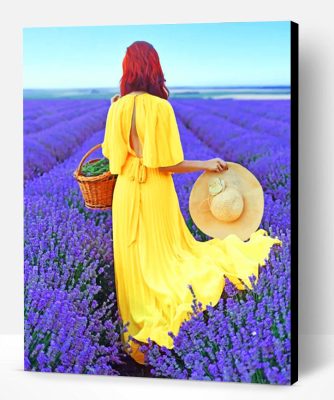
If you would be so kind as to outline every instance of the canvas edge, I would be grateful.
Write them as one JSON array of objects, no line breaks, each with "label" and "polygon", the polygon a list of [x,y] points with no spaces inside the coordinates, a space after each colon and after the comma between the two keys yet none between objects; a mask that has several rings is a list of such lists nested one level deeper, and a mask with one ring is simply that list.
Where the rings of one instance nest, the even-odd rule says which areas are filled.
[{"label": "canvas edge", "polygon": [[291,131],[290,135],[291,145],[291,196],[291,271],[291,337],[291,375],[290,384],[292,385],[298,381],[298,291],[298,227],[299,223],[298,219],[299,183],[299,172],[298,168],[299,158],[299,125],[298,121],[299,115],[298,88],[299,82],[299,24],[290,20],[290,67],[291,79],[290,83],[291,87]]}]

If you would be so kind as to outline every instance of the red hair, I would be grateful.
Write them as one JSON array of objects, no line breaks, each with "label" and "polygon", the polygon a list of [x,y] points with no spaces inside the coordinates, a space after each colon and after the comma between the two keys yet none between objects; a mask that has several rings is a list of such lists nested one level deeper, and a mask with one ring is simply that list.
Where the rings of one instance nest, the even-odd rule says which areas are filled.
[{"label": "red hair", "polygon": [[133,91],[144,91],[156,96],[166,99],[169,97],[169,91],[164,82],[166,81],[161,67],[159,57],[157,52],[151,44],[145,41],[135,41],[128,47],[122,63],[123,73],[120,83],[120,94],[123,96]]}]

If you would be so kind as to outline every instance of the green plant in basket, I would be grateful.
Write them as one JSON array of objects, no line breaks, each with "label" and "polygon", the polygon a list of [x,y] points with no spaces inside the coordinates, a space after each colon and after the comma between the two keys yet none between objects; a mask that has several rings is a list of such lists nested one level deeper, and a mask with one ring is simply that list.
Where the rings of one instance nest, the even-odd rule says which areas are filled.
[{"label": "green plant in basket", "polygon": [[83,165],[82,170],[82,175],[89,177],[92,176],[97,176],[102,174],[108,171],[109,169],[109,161],[107,158],[103,158],[95,162],[89,162]]}]

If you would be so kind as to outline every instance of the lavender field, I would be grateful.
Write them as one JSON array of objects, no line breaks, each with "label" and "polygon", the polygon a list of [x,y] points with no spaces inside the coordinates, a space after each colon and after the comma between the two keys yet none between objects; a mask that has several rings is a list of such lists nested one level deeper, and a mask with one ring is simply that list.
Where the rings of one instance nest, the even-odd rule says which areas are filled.
[{"label": "lavender field", "polygon": [[[93,211],[84,207],[79,187],[72,175],[84,154],[94,145],[103,141],[105,121],[110,102],[105,100],[26,100],[24,102],[24,262],[25,370],[91,374],[149,376],[183,379],[289,384],[291,353],[290,314],[290,100],[179,99],[171,101],[177,118],[186,159],[206,159],[217,157],[240,163],[253,172],[262,184],[265,194],[265,211],[260,227],[282,240],[283,246],[273,248],[266,266],[260,268],[259,279],[253,291],[237,292],[228,280],[222,297],[216,307],[208,306],[203,313],[194,293],[194,316],[182,325],[172,350],[161,348],[150,341],[146,347],[148,367],[135,364],[121,347],[120,334],[126,327],[118,316],[114,281],[112,243],[112,216],[110,211]],[[173,175],[182,212],[189,228],[198,241],[210,239],[193,224],[187,207],[192,185],[201,172]],[[101,151],[92,153],[92,158],[102,157]]]}]

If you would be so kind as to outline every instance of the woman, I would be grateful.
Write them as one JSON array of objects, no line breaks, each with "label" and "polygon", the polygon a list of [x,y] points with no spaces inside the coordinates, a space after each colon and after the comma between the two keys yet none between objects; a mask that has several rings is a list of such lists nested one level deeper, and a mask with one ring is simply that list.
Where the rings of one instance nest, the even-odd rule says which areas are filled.
[{"label": "woman", "polygon": [[[128,323],[127,330],[122,336],[122,341],[131,345],[131,358],[144,365],[144,354],[139,351],[139,343],[147,343],[148,337],[160,346],[173,347],[173,340],[167,331],[172,331],[176,336],[183,321],[189,318],[193,297],[187,284],[191,284],[198,301],[205,307],[208,303],[217,304],[223,291],[227,275],[240,290],[245,289],[240,280],[254,273],[257,277],[258,265],[264,265],[272,244],[281,242],[269,236],[262,236],[253,241],[244,242],[235,236],[223,240],[215,239],[204,242],[196,241],[187,227],[180,209],[172,174],[203,170],[221,172],[228,168],[226,162],[220,158],[205,160],[185,160],[174,111],[167,99],[169,95],[157,52],[152,45],[144,41],[137,41],[128,47],[122,64],[123,74],[120,84],[121,96],[114,97],[107,116],[105,135],[102,145],[103,155],[108,158],[111,174],[118,174],[114,190],[112,208],[114,264],[117,302],[123,322]],[[138,341],[129,340],[129,334]],[[232,255],[238,253],[238,261]]]}]

